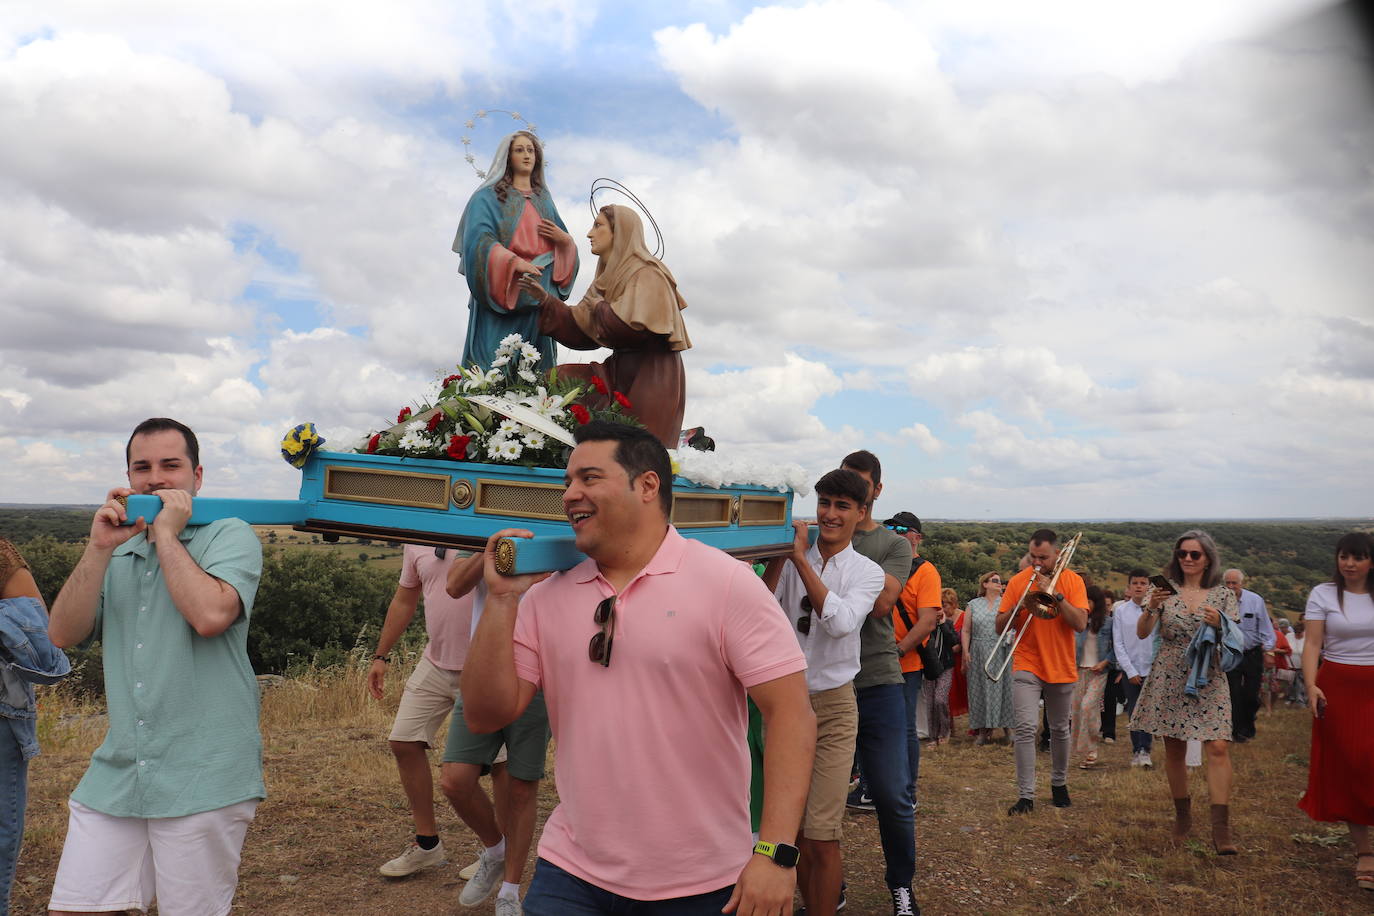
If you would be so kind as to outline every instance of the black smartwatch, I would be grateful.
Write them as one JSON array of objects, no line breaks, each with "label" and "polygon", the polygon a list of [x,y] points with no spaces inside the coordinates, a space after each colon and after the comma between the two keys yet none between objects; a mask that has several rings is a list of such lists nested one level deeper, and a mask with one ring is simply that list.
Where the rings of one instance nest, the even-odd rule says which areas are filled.
[{"label": "black smartwatch", "polygon": [[796,866],[799,856],[799,847],[783,843],[771,843],[763,841],[757,841],[753,848],[753,852],[767,857],[780,867],[791,868]]}]

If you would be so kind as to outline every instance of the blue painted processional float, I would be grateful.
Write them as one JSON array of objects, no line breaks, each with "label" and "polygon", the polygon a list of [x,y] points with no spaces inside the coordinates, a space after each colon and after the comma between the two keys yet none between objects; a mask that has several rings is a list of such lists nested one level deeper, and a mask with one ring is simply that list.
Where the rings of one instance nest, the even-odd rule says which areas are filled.
[{"label": "blue painted processional float", "polygon": [[[533,539],[504,538],[497,545],[497,566],[505,575],[566,569],[581,561],[562,505],[563,477],[576,426],[597,419],[643,424],[670,448],[674,466],[672,523],[680,532],[748,561],[787,553],[793,541],[792,490],[805,484],[800,467],[738,461],[688,446],[680,434],[686,393],[680,352],[691,346],[680,313],[687,306],[662,260],[662,237],[647,210],[618,183],[602,179],[593,185],[591,246],[598,259],[595,277],[581,303],[565,305],[577,268],[576,250],[543,181],[543,147],[529,123],[505,138],[465,209],[454,244],[470,293],[468,334],[461,366],[441,381],[434,399],[401,410],[394,425],[366,437],[349,452],[329,452],[311,423],[300,424],[283,439],[282,456],[303,473],[297,500],[195,499],[191,525],[231,515],[254,524],[290,525],[332,540],[345,536],[482,550],[491,535],[510,526],[531,530]],[[614,354],[602,363],[553,366],[554,340],[576,349],[610,348]],[[658,237],[653,254],[647,249],[638,212],[623,205],[596,207],[597,193],[608,190],[625,195],[644,212]],[[129,496],[127,515],[152,520],[161,503],[156,496]]]}]

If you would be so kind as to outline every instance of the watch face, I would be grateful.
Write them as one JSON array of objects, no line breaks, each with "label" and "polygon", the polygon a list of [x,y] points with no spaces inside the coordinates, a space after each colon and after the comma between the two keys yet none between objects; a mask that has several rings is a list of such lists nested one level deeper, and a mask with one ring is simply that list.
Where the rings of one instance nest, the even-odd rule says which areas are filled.
[{"label": "watch face", "polygon": [[776,864],[785,867],[795,867],[799,858],[799,847],[778,843],[773,858]]}]

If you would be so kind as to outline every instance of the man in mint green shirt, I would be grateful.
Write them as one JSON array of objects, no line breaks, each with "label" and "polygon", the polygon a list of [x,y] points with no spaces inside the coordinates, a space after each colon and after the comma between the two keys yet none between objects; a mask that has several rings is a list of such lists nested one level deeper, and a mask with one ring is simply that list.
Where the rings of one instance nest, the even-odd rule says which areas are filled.
[{"label": "man in mint green shirt", "polygon": [[[261,572],[261,547],[251,527],[236,518],[188,528],[192,496],[200,489],[203,475],[195,433],[175,420],[154,417],[136,427],[126,448],[129,488],[115,488],[94,517],[86,550],[53,605],[49,630],[53,643],[67,648],[90,638],[102,640],[109,723],[107,734],[71,798],[68,834],[49,906],[52,913],[147,910],[156,895],[160,912],[227,914],[232,905],[243,838],[259,800],[265,797],[256,681],[246,651],[247,628]],[[163,503],[151,526],[140,518],[130,525],[118,497],[135,493],[158,495]]]}]

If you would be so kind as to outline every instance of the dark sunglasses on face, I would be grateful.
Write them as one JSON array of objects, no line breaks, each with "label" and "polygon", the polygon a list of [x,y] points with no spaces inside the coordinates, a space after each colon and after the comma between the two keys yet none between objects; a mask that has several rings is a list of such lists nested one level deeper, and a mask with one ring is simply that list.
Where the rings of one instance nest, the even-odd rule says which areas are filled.
[{"label": "dark sunglasses on face", "polygon": [[1190,559],[1195,561],[1202,559],[1205,555],[1203,551],[1195,550],[1176,549],[1175,554],[1176,558],[1181,559]]},{"label": "dark sunglasses on face", "polygon": [[805,615],[797,620],[797,629],[804,635],[809,635],[811,628],[813,608],[809,595],[806,595],[801,598],[800,607]]},{"label": "dark sunglasses on face", "polygon": [[603,667],[609,667],[613,641],[615,614],[615,595],[606,598],[597,605],[594,614],[594,621],[601,629],[591,637],[588,649],[589,659]]}]

